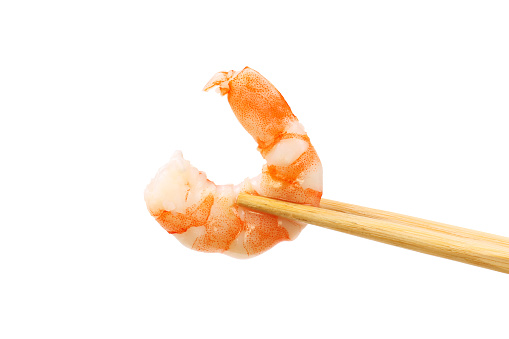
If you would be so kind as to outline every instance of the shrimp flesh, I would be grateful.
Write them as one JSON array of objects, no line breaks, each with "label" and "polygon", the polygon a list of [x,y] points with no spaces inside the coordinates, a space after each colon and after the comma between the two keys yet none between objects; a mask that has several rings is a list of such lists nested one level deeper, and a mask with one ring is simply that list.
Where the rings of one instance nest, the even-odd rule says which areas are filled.
[{"label": "shrimp flesh", "polygon": [[180,151],[175,152],[168,164],[162,167],[145,190],[145,200],[150,213],[167,232],[174,235],[184,245],[198,251],[223,253],[238,258],[246,258],[255,256],[269,249],[279,242],[295,239],[306,224],[266,214],[255,212],[236,205],[236,197],[242,192],[284,200],[297,203],[318,206],[322,195],[322,168],[320,160],[305,131],[278,90],[266,79],[253,69],[246,67],[241,71],[218,72],[206,85],[205,91],[217,86],[222,95],[227,95],[228,101],[238,120],[258,144],[258,149],[266,162],[262,169],[262,173],[237,185],[216,185],[208,179],[204,172],[199,171],[184,159]]}]

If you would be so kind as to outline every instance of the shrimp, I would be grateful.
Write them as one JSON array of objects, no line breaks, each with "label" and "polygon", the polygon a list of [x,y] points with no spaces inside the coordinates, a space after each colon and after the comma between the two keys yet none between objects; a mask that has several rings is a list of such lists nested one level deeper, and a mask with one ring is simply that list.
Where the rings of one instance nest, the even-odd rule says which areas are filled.
[{"label": "shrimp", "polygon": [[258,150],[266,161],[262,169],[262,173],[237,185],[216,185],[208,179],[205,173],[196,169],[182,155],[180,151],[175,152],[168,164],[161,168],[145,190],[145,199],[149,212],[167,232],[174,235],[182,244],[197,251],[222,253],[237,258],[250,258],[262,253],[282,241],[294,240],[306,224],[270,215],[256,212],[241,207],[236,204],[236,197],[241,192],[269,197],[307,205],[318,206],[322,195],[322,166],[320,160],[305,131],[278,90],[266,79],[253,69],[247,67],[240,71],[219,72],[204,86],[205,91],[217,86],[221,95],[226,95],[231,108],[242,125],[258,144]]}]

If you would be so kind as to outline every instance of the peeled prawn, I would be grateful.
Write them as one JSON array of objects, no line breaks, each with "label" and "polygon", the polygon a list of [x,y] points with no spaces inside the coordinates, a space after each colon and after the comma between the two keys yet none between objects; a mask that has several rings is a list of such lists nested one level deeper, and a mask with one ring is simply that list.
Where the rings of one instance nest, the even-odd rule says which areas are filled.
[{"label": "peeled prawn", "polygon": [[206,84],[204,91],[218,86],[220,93],[227,96],[230,105],[238,120],[257,142],[260,153],[267,162],[263,167],[261,174],[236,185],[216,185],[206,177],[205,173],[197,170],[177,151],[166,165],[161,168],[145,190],[145,200],[150,213],[167,232],[174,235],[184,245],[198,251],[223,253],[238,258],[252,257],[269,249],[280,242],[295,239],[306,224],[248,210],[237,205],[236,198],[240,192],[265,196],[297,203],[318,206],[322,195],[322,168],[319,158],[306,133],[283,97],[271,83],[256,71],[247,67],[240,71],[219,72]]}]

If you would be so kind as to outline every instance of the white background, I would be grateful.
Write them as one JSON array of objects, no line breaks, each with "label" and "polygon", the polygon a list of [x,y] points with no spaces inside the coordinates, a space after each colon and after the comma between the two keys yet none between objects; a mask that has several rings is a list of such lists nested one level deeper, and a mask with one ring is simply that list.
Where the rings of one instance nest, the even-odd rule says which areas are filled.
[{"label": "white background", "polygon": [[261,171],[262,160],[253,141],[236,120],[224,97],[200,90],[215,72],[251,66],[278,87],[308,132],[324,164],[325,197],[508,236],[509,176],[507,118],[509,111],[509,6],[506,1],[255,1],[6,1],[0,3],[0,141],[2,164],[0,168],[0,338],[260,338],[508,338],[509,277],[505,274],[404,250],[309,225],[295,242],[281,244],[257,258],[242,261],[219,255],[198,253],[182,246],[149,216],[142,196],[146,184],[176,149],[218,184],[236,183]]}]

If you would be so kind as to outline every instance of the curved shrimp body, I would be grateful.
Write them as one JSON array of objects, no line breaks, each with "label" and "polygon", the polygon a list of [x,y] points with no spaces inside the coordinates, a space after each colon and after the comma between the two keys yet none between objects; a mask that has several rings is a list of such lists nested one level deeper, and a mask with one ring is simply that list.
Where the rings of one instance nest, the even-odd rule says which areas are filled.
[{"label": "curved shrimp body", "polygon": [[168,164],[161,168],[145,191],[145,198],[149,211],[163,227],[185,245],[196,250],[206,252],[220,252],[232,256],[241,258],[252,257],[265,251],[282,241],[295,239],[305,225],[285,219],[244,209],[235,203],[237,195],[241,192],[261,195],[294,202],[318,206],[322,192],[322,167],[317,154],[303,128],[282,96],[272,84],[257,72],[247,67],[241,71],[218,72],[207,84],[204,91],[218,85],[221,95],[227,95],[229,103],[238,120],[253,137],[258,144],[258,149],[267,163],[263,166],[262,173],[255,178],[247,179],[242,184],[217,186],[206,177],[205,173],[199,171],[183,158],[181,152],[176,152]]}]

